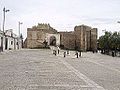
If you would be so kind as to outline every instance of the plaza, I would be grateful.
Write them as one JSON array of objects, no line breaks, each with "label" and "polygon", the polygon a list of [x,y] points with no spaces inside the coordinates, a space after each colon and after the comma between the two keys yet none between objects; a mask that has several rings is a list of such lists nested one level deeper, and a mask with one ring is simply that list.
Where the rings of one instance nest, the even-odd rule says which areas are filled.
[{"label": "plaza", "polygon": [[82,56],[78,58],[76,58],[75,51],[70,51],[70,54],[65,56],[64,58],[63,52],[64,54],[64,50],[60,50],[60,54],[54,55],[50,49],[21,49],[23,50],[7,51],[0,53],[0,90],[120,90],[120,58],[118,57],[113,57],[105,55],[103,55],[99,53],[86,52],[82,52]]}]

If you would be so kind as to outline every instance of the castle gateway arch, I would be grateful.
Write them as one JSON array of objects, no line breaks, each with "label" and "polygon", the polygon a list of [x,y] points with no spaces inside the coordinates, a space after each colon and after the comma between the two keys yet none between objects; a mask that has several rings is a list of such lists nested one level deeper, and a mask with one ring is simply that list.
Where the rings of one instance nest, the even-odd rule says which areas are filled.
[{"label": "castle gateway arch", "polygon": [[51,34],[47,33],[46,36],[46,40],[48,43],[48,45],[53,46],[57,46],[55,45],[60,46],[60,34]]},{"label": "castle gateway arch", "polygon": [[50,46],[56,46],[56,37],[54,36],[50,36],[49,43],[50,41],[49,45],[50,43]]}]

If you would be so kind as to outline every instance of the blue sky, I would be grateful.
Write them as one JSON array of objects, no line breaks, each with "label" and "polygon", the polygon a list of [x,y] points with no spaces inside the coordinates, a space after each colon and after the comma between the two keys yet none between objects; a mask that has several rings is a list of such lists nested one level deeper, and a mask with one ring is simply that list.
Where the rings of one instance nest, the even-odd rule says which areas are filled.
[{"label": "blue sky", "polygon": [[120,20],[120,0],[0,0],[0,20],[1,30],[2,28],[3,12],[3,8],[5,5],[6,9],[10,9],[10,12],[6,13],[6,20],[5,29],[13,29],[16,34],[18,34],[18,21],[24,22],[23,23],[23,25],[21,25],[21,31],[23,34],[25,38],[26,36],[28,27],[32,27],[33,25],[37,25],[37,23],[50,23],[50,25],[59,31],[73,31],[75,26],[78,25],[84,24],[93,27],[98,28],[98,32],[99,36],[103,34],[102,30],[106,29],[108,31],[120,31],[120,24],[119,24],[116,22]]}]

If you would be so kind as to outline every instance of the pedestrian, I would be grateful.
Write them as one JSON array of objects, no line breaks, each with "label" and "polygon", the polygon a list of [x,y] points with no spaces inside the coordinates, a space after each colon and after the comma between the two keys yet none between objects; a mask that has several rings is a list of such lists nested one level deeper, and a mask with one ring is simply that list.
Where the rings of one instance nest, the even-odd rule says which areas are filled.
[{"label": "pedestrian", "polygon": [[60,49],[57,45],[58,55],[60,51]]},{"label": "pedestrian", "polygon": [[78,52],[76,54],[78,59],[79,54],[78,56]]},{"label": "pedestrian", "polygon": [[81,50],[79,53],[79,57],[81,57]]},{"label": "pedestrian", "polygon": [[55,50],[53,50],[53,54],[55,54]]},{"label": "pedestrian", "polygon": [[112,51],[112,57],[116,56],[114,55],[114,51]]},{"label": "pedestrian", "polygon": [[66,57],[66,52],[64,52],[64,57]]},{"label": "pedestrian", "polygon": [[57,54],[56,49],[55,51],[55,57]]},{"label": "pedestrian", "polygon": [[75,55],[77,56],[78,59],[79,54],[78,56],[78,52],[77,50]]},{"label": "pedestrian", "polygon": [[59,51],[60,51],[58,48],[58,53],[59,55]]}]

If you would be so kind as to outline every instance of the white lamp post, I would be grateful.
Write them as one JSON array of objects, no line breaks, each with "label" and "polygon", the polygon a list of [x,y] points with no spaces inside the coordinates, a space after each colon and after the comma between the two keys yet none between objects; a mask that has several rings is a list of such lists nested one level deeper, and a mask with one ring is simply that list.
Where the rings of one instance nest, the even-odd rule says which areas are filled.
[{"label": "white lamp post", "polygon": [[5,16],[6,12],[7,12],[11,11],[9,9],[5,9],[5,6],[3,9],[3,33],[2,42],[1,46],[2,44],[1,48],[2,46],[2,52],[4,48],[4,42],[5,38],[4,40],[5,33],[4,30],[5,32]]}]

